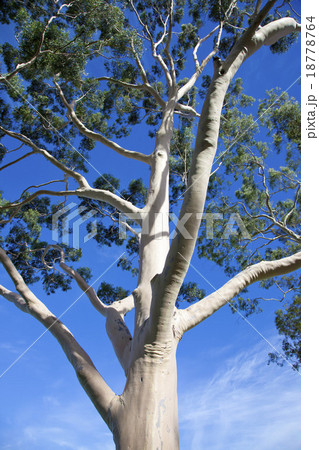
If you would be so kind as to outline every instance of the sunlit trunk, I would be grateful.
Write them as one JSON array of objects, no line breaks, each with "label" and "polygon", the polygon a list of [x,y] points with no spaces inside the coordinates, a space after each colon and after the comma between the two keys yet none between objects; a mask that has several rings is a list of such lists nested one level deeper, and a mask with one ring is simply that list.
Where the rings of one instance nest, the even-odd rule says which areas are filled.
[{"label": "sunlit trunk", "polygon": [[165,345],[149,345],[144,347],[145,354],[134,362],[129,372],[126,386],[123,394],[117,400],[117,421],[113,430],[114,439],[117,449],[126,450],[141,450],[170,449],[175,450],[179,449],[178,424],[177,388],[176,354],[176,343]]}]

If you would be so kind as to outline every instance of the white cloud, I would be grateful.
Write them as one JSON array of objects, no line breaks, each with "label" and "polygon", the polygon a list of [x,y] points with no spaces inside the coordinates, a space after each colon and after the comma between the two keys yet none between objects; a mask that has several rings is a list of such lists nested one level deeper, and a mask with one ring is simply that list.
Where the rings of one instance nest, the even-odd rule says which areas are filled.
[{"label": "white cloud", "polygon": [[185,450],[211,449],[218,450],[244,450],[254,449],[263,450],[288,448],[292,450],[300,448],[300,375],[287,368],[280,368],[274,365],[266,366],[264,348],[257,346],[253,350],[240,353],[235,357],[222,362],[218,372],[210,379],[204,379],[199,386],[192,386],[190,392],[180,394],[180,408],[181,448]]}]

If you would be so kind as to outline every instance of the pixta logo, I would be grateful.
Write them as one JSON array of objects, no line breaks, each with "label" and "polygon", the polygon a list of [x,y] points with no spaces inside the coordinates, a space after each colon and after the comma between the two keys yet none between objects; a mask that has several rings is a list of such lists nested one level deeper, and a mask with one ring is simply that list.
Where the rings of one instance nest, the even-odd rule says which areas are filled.
[{"label": "pixta logo", "polygon": [[[221,213],[185,213],[182,217],[178,217],[173,213],[168,213],[169,220],[175,225],[175,229],[168,235],[171,240],[178,233],[185,239],[194,239],[187,227],[189,220],[195,216],[196,220],[202,220],[205,228],[205,237],[208,239],[215,239],[217,234],[221,240],[227,240],[231,237],[235,236],[239,239],[249,240],[251,237],[246,228],[244,222],[238,213],[233,213],[229,215],[225,215]],[[139,236],[143,234],[148,235],[151,231],[159,240],[167,233],[163,225],[167,223],[167,215],[162,213],[154,213],[151,217],[144,212],[138,214],[132,213],[120,213],[119,218],[119,235],[120,239],[126,239],[128,230]],[[135,228],[134,221],[144,219],[143,228]],[[219,233],[216,232],[218,228]]]},{"label": "pixta logo", "polygon": [[[52,215],[52,240],[56,242],[60,241],[64,244],[69,246],[70,244],[73,248],[80,249],[80,229],[83,224],[94,216],[98,212],[91,210],[84,214],[83,214],[86,210],[85,206],[78,207],[76,203],[70,203]],[[83,237],[83,243],[87,242],[97,234],[97,226],[96,221],[93,221],[91,231]],[[70,222],[77,218],[73,223]]]}]

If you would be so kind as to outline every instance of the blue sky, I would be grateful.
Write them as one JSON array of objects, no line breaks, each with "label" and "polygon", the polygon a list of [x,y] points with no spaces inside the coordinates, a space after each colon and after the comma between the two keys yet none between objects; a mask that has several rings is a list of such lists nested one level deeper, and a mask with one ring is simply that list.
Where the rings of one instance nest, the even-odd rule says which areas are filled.
[{"label": "blue sky", "polygon": [[[267,353],[274,350],[268,342],[280,350],[280,343],[273,322],[274,305],[269,304],[263,314],[250,317],[249,322],[258,330],[259,334],[237,314],[232,314],[227,306],[184,336],[178,350],[178,383],[181,450],[216,449],[220,450],[285,449],[293,450],[300,448],[300,376],[286,365],[282,368],[267,364]],[[44,329],[32,318],[20,312],[12,305],[1,299],[0,304],[0,375],[26,351],[24,355],[0,378],[1,411],[0,416],[0,448],[17,450],[64,449],[114,449],[112,436],[84,393],[58,345],[48,332],[42,336]],[[72,304],[76,302],[64,316],[63,320],[93,360],[98,369],[115,392],[120,393],[124,386],[124,376],[106,336],[103,318],[97,315],[76,285],[70,292],[45,297],[40,286],[35,286],[34,291],[58,317]],[[298,44],[286,55],[271,55],[268,49],[264,48],[246,62],[238,74],[244,79],[245,93],[261,99],[267,90],[279,85],[284,90],[295,83],[288,94],[300,97],[300,86],[295,82],[300,75],[299,54],[300,48]],[[107,150],[97,147],[91,161],[98,171],[110,172],[116,176],[147,176],[147,171],[138,163],[124,160],[118,156],[112,158]],[[51,169],[40,172],[40,159],[34,158],[34,171],[27,176],[22,165],[18,167],[18,178],[13,179],[13,170],[0,180],[2,187],[7,186],[13,200],[21,188],[33,181],[36,171],[38,183],[57,173]],[[98,249],[90,241],[84,249],[88,264],[93,270],[93,283],[122,253],[121,249]],[[199,261],[194,257],[192,264],[217,289],[227,278],[210,263]],[[125,288],[133,289],[136,281],[129,278],[113,266],[102,279],[119,285],[124,280]],[[151,152],[153,144],[138,134],[131,142],[131,149],[140,149],[141,141],[145,152]],[[211,288],[191,267],[191,278],[209,293]],[[0,269],[0,283],[11,286]],[[99,174],[92,168],[88,178],[93,181]],[[132,315],[128,316],[128,323],[132,324]]]}]

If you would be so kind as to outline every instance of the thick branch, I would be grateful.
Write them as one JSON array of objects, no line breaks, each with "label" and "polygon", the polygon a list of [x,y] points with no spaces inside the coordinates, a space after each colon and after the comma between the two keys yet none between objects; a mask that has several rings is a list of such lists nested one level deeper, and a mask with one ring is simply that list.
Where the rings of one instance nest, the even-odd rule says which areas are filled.
[{"label": "thick branch", "polygon": [[109,204],[125,214],[130,214],[130,219],[141,225],[141,218],[140,216],[141,210],[133,205],[128,201],[114,194],[110,191],[88,187],[83,189],[71,190],[63,191],[39,190],[33,193],[23,200],[7,204],[4,206],[0,207],[0,210],[14,209],[14,211],[8,220],[2,220],[0,223],[8,223],[18,213],[22,206],[31,202],[35,198],[42,195],[49,195],[63,197],[70,196],[74,196],[92,199],[104,202]]},{"label": "thick branch", "polygon": [[19,294],[12,292],[4,287],[5,286],[0,285],[0,295],[4,297],[7,300],[13,303],[16,307],[22,311],[27,313],[28,312],[28,308],[26,303],[22,297]]},{"label": "thick branch", "polygon": [[301,27],[293,18],[286,17],[269,23],[261,28],[258,29],[259,25],[266,16],[272,7],[276,2],[276,0],[270,0],[260,12],[258,13],[250,27],[245,31],[239,40],[235,45],[223,63],[220,72],[223,73],[227,73],[231,66],[240,64],[259,49],[263,45],[271,45],[278,41],[281,38],[295,31],[300,31]]},{"label": "thick branch", "polygon": [[260,11],[261,6],[262,2],[262,0],[257,0],[256,3],[255,9],[253,15],[251,16],[252,18],[256,16],[257,16]]},{"label": "thick branch", "polygon": [[[221,67],[220,59],[214,59],[214,76],[208,90],[199,122],[196,142],[189,174],[188,183],[179,217],[175,236],[173,240],[167,257],[162,275],[154,278],[153,287],[154,297],[152,303],[149,330],[151,341],[159,340],[163,341],[167,340],[170,332],[169,324],[174,311],[175,302],[182,283],[188,269],[195,245],[204,207],[211,166],[216,152],[220,124],[221,112],[225,95],[231,80],[245,59],[257,50],[268,38],[260,39],[255,34],[256,28],[275,2],[271,0],[258,15],[241,40],[241,49],[233,58],[232,52],[225,62],[231,65],[225,71],[225,64]],[[280,19],[280,26],[286,29],[287,33],[292,31],[290,19]],[[271,23],[270,33],[274,31],[278,37],[277,23]],[[292,19],[295,27],[296,22]],[[248,48],[244,47],[246,43]]]},{"label": "thick branch", "polygon": [[150,327],[151,340],[162,339],[167,339],[167,333],[170,333],[169,322],[174,312],[175,302],[181,285],[189,267],[188,262],[191,258],[194,250],[205,201],[212,163],[216,152],[221,112],[224,98],[230,81],[229,77],[220,76],[217,68],[205,100],[199,122],[196,141],[188,179],[188,183],[180,213],[175,236],[173,240],[167,257],[162,275],[153,280],[153,290],[155,294],[152,303]]},{"label": "thick branch", "polygon": [[81,384],[106,423],[110,426],[112,421],[111,409],[111,403],[115,399],[115,395],[98,372],[90,358],[74,338],[72,334],[64,324],[48,310],[48,309],[30,290],[3,249],[0,249],[0,260],[14,284],[20,296],[3,288],[0,291],[3,296],[11,301],[15,299],[15,304],[19,304],[23,305],[23,309],[44,325],[57,340],[74,369]]},{"label": "thick branch", "polygon": [[175,108],[175,113],[187,117],[200,117],[200,115],[195,109],[188,105],[184,105],[179,103],[176,103]]},{"label": "thick branch", "polygon": [[[130,362],[130,356],[132,341],[132,337],[130,332],[124,321],[124,317],[117,309],[116,303],[119,302],[115,302],[106,308],[106,323],[105,325],[107,334],[111,341],[115,352],[118,359],[126,375],[129,368]],[[132,296],[128,302],[134,305]]]},{"label": "thick branch", "polygon": [[130,219],[134,221],[139,224],[141,224],[141,217],[140,215],[142,211],[141,209],[135,206],[130,202],[116,195],[111,192],[106,190],[88,187],[86,188],[82,188],[77,190],[77,196],[80,197],[87,198],[104,202],[109,204],[125,214],[126,213],[130,215]]},{"label": "thick branch", "polygon": [[195,326],[210,316],[240,293],[243,289],[256,282],[289,273],[299,269],[301,265],[301,253],[297,253],[293,255],[276,261],[263,261],[247,268],[234,277],[218,290],[191,306],[184,310],[179,310],[179,320],[180,331],[182,334]]}]

